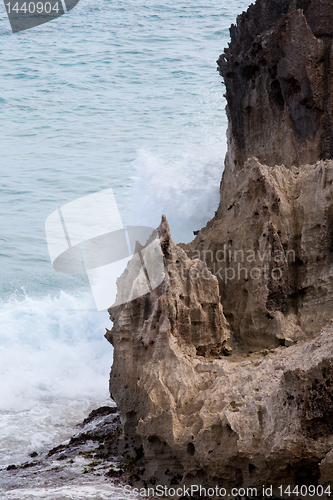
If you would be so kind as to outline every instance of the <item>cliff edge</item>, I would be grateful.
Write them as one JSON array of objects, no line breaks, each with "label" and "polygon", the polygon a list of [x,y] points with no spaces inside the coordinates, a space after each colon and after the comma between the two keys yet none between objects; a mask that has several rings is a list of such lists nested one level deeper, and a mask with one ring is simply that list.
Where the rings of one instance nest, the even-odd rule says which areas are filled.
[{"label": "cliff edge", "polygon": [[[225,81],[229,122],[228,149],[221,186],[221,201],[215,216],[189,245],[174,245],[165,216],[151,239],[159,242],[163,258],[164,276],[162,283],[148,294],[109,309],[113,328],[105,334],[114,347],[114,361],[110,377],[110,392],[120,411],[121,432],[109,447],[110,454],[116,450],[142,467],[135,480],[142,485],[167,484],[262,488],[262,484],[281,485],[326,485],[333,481],[333,254],[333,143],[331,50],[333,31],[333,4],[325,0],[257,0],[231,29],[231,43],[217,62]],[[140,290],[140,280],[145,278],[137,259],[133,259],[117,283],[119,298],[125,290]]]},{"label": "cliff edge", "polygon": [[238,17],[237,24],[230,28],[231,42],[217,62],[226,86],[227,112],[229,120],[227,166],[241,169],[247,158],[255,156],[260,162],[270,166],[283,164],[288,167],[314,163],[318,160],[333,158],[333,123],[332,116],[333,82],[332,47],[333,25],[333,3],[327,0],[257,0],[247,11]]}]

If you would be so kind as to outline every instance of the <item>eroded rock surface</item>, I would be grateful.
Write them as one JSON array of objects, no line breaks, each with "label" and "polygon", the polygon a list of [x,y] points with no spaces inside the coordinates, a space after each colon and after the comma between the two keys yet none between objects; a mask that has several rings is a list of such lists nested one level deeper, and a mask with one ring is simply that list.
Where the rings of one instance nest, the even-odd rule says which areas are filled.
[{"label": "eroded rock surface", "polygon": [[214,218],[199,234],[191,244],[185,247],[190,256],[202,259],[219,280],[220,294],[225,314],[231,326],[239,348],[245,350],[254,350],[277,347],[288,339],[295,341],[316,335],[325,326],[332,316],[333,304],[333,241],[332,237],[333,217],[333,161],[321,161],[314,165],[305,165],[288,169],[284,166],[268,167],[259,163],[258,159],[250,159],[235,175],[235,188],[232,192],[223,184],[221,194],[227,207],[223,214]]},{"label": "eroded rock surface", "polygon": [[[120,408],[124,433],[120,438],[134,458],[141,448],[140,461],[144,455],[144,473],[141,479],[169,484],[176,479],[186,484],[199,483],[205,485],[223,483],[224,487],[257,486],[262,484],[317,484],[320,479],[320,467],[326,482],[330,452],[333,447],[333,328],[329,326],[313,340],[300,342],[296,345],[244,355],[231,354],[227,346],[229,329],[218,301],[218,282],[200,260],[189,260],[183,251],[172,243],[165,219],[159,229],[163,251],[169,269],[159,290],[109,311],[115,326],[105,336],[114,344],[115,352],[110,381],[110,391]],[[190,280],[181,269],[205,269],[207,280]],[[197,338],[206,349],[198,349]]]},{"label": "eroded rock surface", "polygon": [[173,245],[165,217],[157,231],[163,255],[165,274],[162,284],[150,293],[139,297],[144,275],[139,260],[134,258],[117,283],[120,303],[123,294],[139,298],[109,309],[114,328],[105,335],[114,346],[114,362],[110,377],[110,392],[119,407],[123,431],[117,442],[118,448],[140,463],[143,484],[180,484],[222,485],[227,488],[285,484],[324,485],[333,483],[333,267],[333,170],[332,69],[333,3],[325,0],[257,0],[231,29],[231,43],[217,63],[226,83],[229,121],[227,158],[221,185],[221,201],[215,216],[189,245]]},{"label": "eroded rock surface", "polygon": [[191,257],[203,259],[218,279],[222,304],[239,349],[248,350],[271,348],[316,335],[331,317],[333,272],[332,267],[333,249],[331,228],[333,220],[332,190],[333,164],[329,159],[333,157],[333,134],[332,105],[333,86],[331,62],[333,3],[323,0],[259,0],[238,18],[237,25],[231,28],[231,42],[218,61],[220,71],[226,84],[227,112],[229,121],[228,148],[220,191],[220,204],[215,216],[199,234],[191,244],[183,247]]},{"label": "eroded rock surface", "polygon": [[[227,345],[230,335],[229,326],[224,316],[219,297],[218,282],[202,261],[189,259],[184,251],[172,242],[167,222],[164,217],[158,231],[165,264],[165,278],[161,285],[150,294],[109,310],[111,319],[114,323],[112,330],[106,334],[106,338],[113,344],[115,354],[110,379],[110,391],[112,398],[121,406],[121,416],[125,431],[137,448],[144,441],[145,455],[153,460],[156,446],[161,448],[159,455],[163,461],[163,455],[169,464],[172,453],[168,447],[172,446],[180,423],[174,411],[179,404],[184,408],[197,393],[207,388],[212,380],[211,374],[198,374],[191,360],[199,355],[208,359],[230,354],[231,348]],[[123,275],[117,282],[118,288],[126,287],[129,275],[133,281],[132,267],[136,264],[131,261]],[[144,274],[138,273],[137,280],[141,280]],[[201,280],[201,273],[205,274],[206,278]],[[163,442],[168,449],[166,453]]]},{"label": "eroded rock surface", "polygon": [[247,11],[238,17],[236,25],[231,27],[231,42],[218,61],[219,68],[226,84],[227,110],[229,121],[227,168],[241,168],[247,158],[255,156],[263,163],[270,166],[283,164],[289,167],[293,165],[312,164],[321,159],[333,158],[333,128],[332,113],[333,83],[332,61],[333,9],[332,2],[325,0],[258,0]]},{"label": "eroded rock surface", "polygon": [[[114,345],[115,353],[110,382],[111,393],[120,408],[124,432],[121,438],[135,458],[140,447],[145,458],[143,480],[155,480],[168,484],[178,476],[178,482],[208,484],[221,481],[226,487],[257,486],[260,482],[294,484],[302,480],[307,484],[316,484],[320,479],[320,468],[327,474],[329,453],[333,446],[333,427],[330,420],[333,415],[333,330],[329,326],[313,340],[289,347],[284,347],[241,356],[236,354],[226,357],[230,352],[228,345],[229,329],[218,300],[218,283],[202,261],[188,259],[183,251],[172,243],[166,222],[164,219],[159,229],[167,271],[164,283],[155,292],[109,311],[115,326],[105,335]],[[189,269],[205,270],[206,282],[203,278],[195,280],[187,277]],[[285,176],[282,168],[277,175]],[[204,349],[199,349],[198,338]]]}]

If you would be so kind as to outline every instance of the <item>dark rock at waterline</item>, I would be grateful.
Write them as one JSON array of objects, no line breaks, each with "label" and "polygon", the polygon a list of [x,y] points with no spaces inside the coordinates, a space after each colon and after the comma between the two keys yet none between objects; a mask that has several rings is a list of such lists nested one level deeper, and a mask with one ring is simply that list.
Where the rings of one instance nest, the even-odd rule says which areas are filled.
[{"label": "dark rock at waterline", "polygon": [[108,415],[112,415],[117,414],[118,410],[116,406],[112,407],[108,406],[104,406],[92,411],[84,421],[78,425],[83,427],[84,426],[96,420],[97,417],[104,417]]},{"label": "dark rock at waterline", "polygon": [[77,426],[80,430],[73,435],[69,442],[60,444],[47,451],[41,449],[30,454],[31,458],[39,457],[39,461],[29,461],[17,464],[11,464],[0,470],[0,481],[1,489],[10,499],[22,493],[27,498],[33,498],[33,492],[29,497],[29,492],[36,489],[48,499],[52,495],[52,490],[56,487],[60,492],[62,488],[66,489],[68,484],[74,493],[76,487],[83,485],[95,485],[97,491],[104,490],[111,495],[115,490],[114,482],[120,483],[125,481],[130,474],[129,470],[120,469],[118,465],[118,457],[109,454],[106,450],[106,444],[115,439],[118,434],[119,416],[116,407],[103,407],[94,410],[82,423]]}]

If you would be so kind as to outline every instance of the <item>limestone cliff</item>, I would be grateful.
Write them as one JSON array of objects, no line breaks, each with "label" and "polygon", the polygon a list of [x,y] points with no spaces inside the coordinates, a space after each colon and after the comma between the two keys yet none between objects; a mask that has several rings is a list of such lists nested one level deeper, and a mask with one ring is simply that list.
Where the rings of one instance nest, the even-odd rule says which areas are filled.
[{"label": "limestone cliff", "polygon": [[332,118],[333,80],[332,55],[333,17],[333,3],[328,0],[257,0],[255,4],[250,6],[247,12],[238,17],[237,25],[231,27],[231,42],[218,61],[220,71],[224,78],[228,103],[227,112],[229,119],[229,149],[226,162],[230,168],[241,168],[247,158],[256,156],[260,162],[270,166],[283,164],[289,167],[293,165],[311,164],[321,159],[333,158],[333,122]]},{"label": "limestone cliff", "polygon": [[186,247],[189,256],[201,258],[218,278],[224,312],[230,324],[239,348],[243,350],[255,350],[275,347],[289,341],[295,341],[315,336],[330,319],[333,308],[333,241],[332,237],[333,217],[333,161],[321,161],[314,165],[305,165],[288,169],[283,166],[270,167],[260,164],[257,159],[250,159],[234,173],[235,187],[231,193],[222,183],[221,195],[228,207],[203,229],[192,243]]},{"label": "limestone cliff", "polygon": [[[231,43],[217,63],[226,83],[229,121],[228,150],[221,186],[221,201],[215,216],[188,246],[173,244],[165,217],[151,240],[159,241],[163,257],[164,281],[148,294],[109,309],[114,328],[105,335],[114,346],[114,362],[110,377],[110,391],[120,410],[122,431],[115,444],[110,443],[110,452],[116,448],[144,465],[139,481],[143,483],[221,485],[225,487],[262,487],[263,484],[333,484],[333,264],[333,143],[331,50],[333,30],[333,3],[326,0],[257,0],[231,29]],[[144,274],[140,261],[134,257],[117,283],[119,298],[133,290],[141,290]]]},{"label": "limestone cliff", "polygon": [[[163,253],[165,269],[165,279],[154,291],[135,300],[109,309],[110,317],[114,323],[112,330],[107,332],[106,337],[114,346],[114,359],[110,379],[110,393],[120,409],[125,434],[133,440],[137,447],[143,443],[145,456],[153,461],[151,474],[155,474],[161,466],[170,469],[170,456],[174,455],[174,448],[181,425],[182,412],[196,395],[210,386],[214,377],[209,372],[202,374],[191,361],[200,357],[209,359],[230,354],[231,348],[227,345],[230,335],[230,330],[220,302],[217,279],[210,272],[203,261],[189,259],[184,251],[172,242],[167,221],[163,216],[162,222],[157,231]],[[125,272],[117,282],[118,290],[126,288],[128,284],[128,276],[136,272],[136,262],[132,259]],[[144,279],[144,274],[137,273],[136,280]],[[155,455],[160,447],[159,462]],[[183,468],[177,463],[176,470]]]},{"label": "limestone cliff", "polygon": [[231,42],[218,61],[219,69],[225,80],[229,124],[228,133],[228,149],[220,191],[220,204],[215,216],[186,249],[190,255],[203,259],[218,279],[224,310],[240,348],[249,349],[274,348],[287,337],[294,341],[317,334],[330,317],[333,277],[331,270],[333,255],[331,227],[333,223],[332,183],[333,163],[320,160],[333,158],[333,68],[331,70],[333,25],[333,3],[325,0],[259,0],[238,18],[237,25],[231,27]]},{"label": "limestone cliff", "polygon": [[[163,251],[166,273],[164,282],[154,292],[109,310],[114,324],[112,330],[107,332],[106,337],[114,346],[114,360],[110,380],[110,391],[120,410],[123,433],[120,440],[127,457],[139,458],[144,467],[143,483],[175,484],[179,483],[208,485],[221,484],[225,487],[257,487],[263,484],[317,484],[319,480],[326,484],[332,479],[331,470],[333,443],[333,328],[329,325],[312,340],[288,347],[284,346],[246,355],[232,353],[228,343],[230,331],[219,300],[217,280],[202,261],[189,259],[184,251],[172,242],[166,221],[164,217],[158,231]],[[127,287],[126,279],[131,270],[131,262],[128,271],[118,281],[118,288]]]}]

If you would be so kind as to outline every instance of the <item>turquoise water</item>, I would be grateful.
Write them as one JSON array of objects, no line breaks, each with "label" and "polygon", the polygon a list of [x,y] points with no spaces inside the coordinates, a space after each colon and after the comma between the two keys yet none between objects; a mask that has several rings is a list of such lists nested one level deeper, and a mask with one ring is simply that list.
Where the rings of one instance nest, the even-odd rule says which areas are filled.
[{"label": "turquoise water", "polygon": [[230,24],[247,5],[246,1],[140,1],[82,0],[70,13],[49,23],[21,33],[12,35],[4,6],[0,6],[1,96],[1,172],[0,193],[2,205],[0,220],[0,464],[12,463],[13,457],[59,439],[94,406],[105,403],[108,397],[108,374],[112,360],[112,350],[103,337],[105,327],[110,327],[107,313],[77,312],[72,311],[91,307],[92,297],[85,275],[64,275],[53,270],[49,260],[44,227],[47,215],[68,202],[103,189],[113,188],[123,222],[158,226],[162,212],[167,215],[175,241],[190,241],[193,232],[213,216],[218,204],[220,181],[226,147],[226,120],[222,80],[216,70],[216,60],[228,42]]}]

